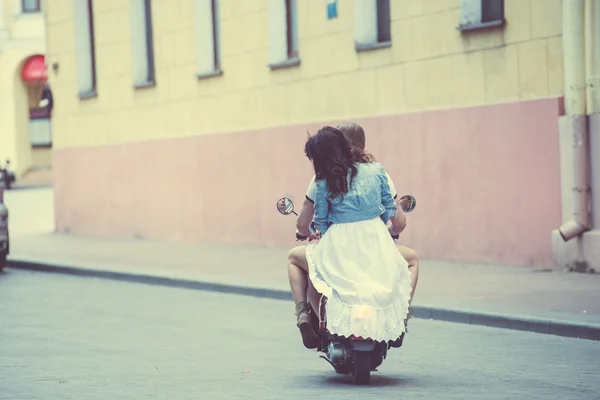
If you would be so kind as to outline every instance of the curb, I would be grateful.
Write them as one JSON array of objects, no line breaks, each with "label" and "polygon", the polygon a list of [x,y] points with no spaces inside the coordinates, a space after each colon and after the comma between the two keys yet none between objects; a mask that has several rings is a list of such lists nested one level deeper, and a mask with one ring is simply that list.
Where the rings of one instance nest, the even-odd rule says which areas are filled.
[{"label": "curb", "polygon": [[50,184],[32,184],[22,185],[18,184],[14,186],[13,186],[9,189],[4,188],[6,192],[22,191],[25,190],[44,189],[53,188],[53,184],[49,183]]},{"label": "curb", "polygon": [[[600,324],[588,324],[563,320],[527,317],[508,314],[488,313],[455,309],[449,309],[432,306],[413,306],[413,317],[417,318],[506,329],[597,341],[600,341]],[[239,295],[285,301],[292,301],[291,292],[285,290],[250,287],[159,276],[83,268],[45,263],[8,259],[6,267],[14,269],[89,277],[161,286]]]}]

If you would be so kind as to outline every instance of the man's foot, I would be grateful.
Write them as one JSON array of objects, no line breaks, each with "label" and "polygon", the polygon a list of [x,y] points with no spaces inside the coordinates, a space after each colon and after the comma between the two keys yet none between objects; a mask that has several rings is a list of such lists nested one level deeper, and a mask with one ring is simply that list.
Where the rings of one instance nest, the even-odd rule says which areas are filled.
[{"label": "man's foot", "polygon": [[304,346],[309,349],[317,349],[320,345],[320,341],[317,335],[313,329],[313,323],[311,319],[311,307],[309,303],[305,302],[301,302],[296,305],[297,325],[301,333]]}]

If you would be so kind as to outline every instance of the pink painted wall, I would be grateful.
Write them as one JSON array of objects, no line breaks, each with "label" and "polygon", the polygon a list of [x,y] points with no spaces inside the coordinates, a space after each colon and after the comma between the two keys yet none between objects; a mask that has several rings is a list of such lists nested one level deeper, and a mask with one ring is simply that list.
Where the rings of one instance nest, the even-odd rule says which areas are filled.
[{"label": "pink painted wall", "polygon": [[[367,147],[390,173],[400,193],[411,193],[417,197],[417,208],[409,217],[409,226],[400,240],[418,251],[422,258],[520,265],[552,265],[550,233],[561,220],[558,136],[559,98],[518,103],[360,119],[367,133]],[[206,136],[101,147],[57,149],[53,156],[57,230],[77,233],[158,238],[173,240],[233,242],[275,246],[293,244],[295,219],[278,214],[274,205],[279,197],[288,196],[300,205],[312,171],[302,151],[307,129],[317,130],[321,123]]]}]

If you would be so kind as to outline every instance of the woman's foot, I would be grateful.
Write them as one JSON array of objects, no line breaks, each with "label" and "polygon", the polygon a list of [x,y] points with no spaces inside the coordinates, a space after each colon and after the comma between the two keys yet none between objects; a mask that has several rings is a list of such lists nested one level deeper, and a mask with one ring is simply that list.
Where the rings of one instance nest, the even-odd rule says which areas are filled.
[{"label": "woman's foot", "polygon": [[311,312],[312,308],[308,302],[300,302],[296,304],[297,325],[301,333],[303,343],[306,348],[311,349],[317,349],[320,345],[320,341],[312,326],[313,324],[311,320]]},{"label": "woman's foot", "polygon": [[405,330],[399,338],[393,341],[389,341],[389,347],[387,348],[399,348],[402,346],[404,337],[407,332],[408,334],[408,321],[412,316],[413,312],[412,307],[409,306],[407,315],[405,320],[404,321],[405,326]]},{"label": "woman's foot", "polygon": [[405,332],[408,333],[408,320],[412,318],[413,312],[412,308],[410,305],[408,308],[408,312],[406,318],[404,322],[405,324]]}]

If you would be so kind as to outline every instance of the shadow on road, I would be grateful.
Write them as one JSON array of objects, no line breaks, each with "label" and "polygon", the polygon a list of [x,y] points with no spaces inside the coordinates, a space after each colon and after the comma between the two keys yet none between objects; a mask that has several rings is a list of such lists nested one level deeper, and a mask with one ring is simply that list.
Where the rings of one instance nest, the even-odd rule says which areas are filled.
[{"label": "shadow on road", "polygon": [[[371,376],[371,383],[365,388],[388,387],[409,387],[418,386],[418,380],[411,377],[386,375],[382,373],[374,372]],[[356,386],[352,383],[352,379],[351,375],[341,375],[333,373],[330,375],[324,375],[320,377],[315,377],[314,380],[321,379],[323,383],[327,384],[329,388],[334,389],[337,387],[341,387],[345,388],[349,386]],[[360,385],[355,387],[361,387]]]}]

